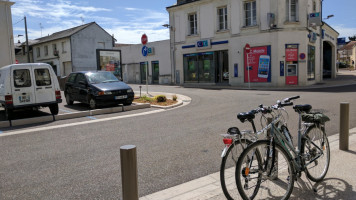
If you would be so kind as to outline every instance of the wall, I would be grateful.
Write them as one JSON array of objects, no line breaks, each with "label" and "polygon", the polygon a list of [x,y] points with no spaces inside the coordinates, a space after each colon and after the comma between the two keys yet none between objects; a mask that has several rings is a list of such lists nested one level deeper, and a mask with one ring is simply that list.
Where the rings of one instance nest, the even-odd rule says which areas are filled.
[{"label": "wall", "polygon": [[[78,71],[97,70],[97,60],[96,49],[109,49],[113,49],[112,44],[112,38],[109,34],[96,24],[93,24],[86,28],[71,36],[72,59],[72,63],[73,71]],[[102,44],[105,44],[103,48]]]},{"label": "wall", "polygon": [[113,48],[121,50],[122,56],[122,64],[123,68],[124,80],[126,79],[129,83],[140,83],[140,62],[148,62],[149,76],[149,83],[151,83],[152,69],[152,61],[159,61],[159,84],[171,84],[171,74],[172,70],[170,51],[170,40],[164,40],[162,41],[147,43],[146,47],[154,47],[155,51],[154,55],[149,55],[146,57],[143,56],[141,51],[142,51],[143,44],[132,45],[126,46],[117,47]]},{"label": "wall", "polygon": [[[64,76],[68,75],[71,71],[65,70],[64,67],[63,63],[67,62],[71,62],[71,56],[70,39],[68,38],[62,38],[64,39],[60,39],[48,42],[37,44],[35,44],[31,47],[33,48],[32,53],[32,57],[33,55],[34,62],[43,62],[48,63],[52,62],[53,64],[51,65],[56,65],[57,69],[57,76]],[[56,45],[58,53],[58,56],[54,55],[54,51],[53,47],[54,43]],[[40,57],[37,57],[37,50],[38,46],[40,49]],[[45,55],[45,46],[49,47],[48,48],[48,55]],[[62,47],[62,42],[65,42],[64,49]]]},{"label": "wall", "polygon": [[1,46],[0,53],[0,67],[15,63],[15,57],[14,44],[13,35],[12,22],[11,11],[11,7],[14,3],[13,2],[5,1],[0,0],[0,48]]}]

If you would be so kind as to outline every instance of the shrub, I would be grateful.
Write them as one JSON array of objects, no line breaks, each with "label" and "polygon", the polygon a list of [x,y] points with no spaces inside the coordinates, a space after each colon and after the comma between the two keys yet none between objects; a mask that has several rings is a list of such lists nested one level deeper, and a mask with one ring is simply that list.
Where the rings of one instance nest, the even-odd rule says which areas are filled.
[{"label": "shrub", "polygon": [[157,102],[166,102],[167,99],[165,95],[158,95],[153,98],[155,98]]},{"label": "shrub", "polygon": [[173,101],[177,101],[177,95],[173,95],[172,98]]},{"label": "shrub", "polygon": [[153,100],[153,99],[145,95],[144,95],[138,99],[140,99],[140,100],[152,102]]}]

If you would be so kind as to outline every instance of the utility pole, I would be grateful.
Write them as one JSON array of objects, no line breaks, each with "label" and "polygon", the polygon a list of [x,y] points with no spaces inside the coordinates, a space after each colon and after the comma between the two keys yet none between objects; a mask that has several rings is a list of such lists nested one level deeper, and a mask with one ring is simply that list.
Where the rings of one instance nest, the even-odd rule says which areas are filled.
[{"label": "utility pole", "polygon": [[26,40],[26,44],[27,58],[27,62],[30,63],[29,47],[28,40],[27,25],[26,17],[27,16],[24,16],[25,30]]}]

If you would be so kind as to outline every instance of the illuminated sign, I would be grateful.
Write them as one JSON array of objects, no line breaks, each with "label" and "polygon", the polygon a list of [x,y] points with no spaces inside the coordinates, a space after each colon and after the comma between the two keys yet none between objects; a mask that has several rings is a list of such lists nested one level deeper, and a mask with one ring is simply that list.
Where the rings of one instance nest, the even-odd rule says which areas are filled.
[{"label": "illuminated sign", "polygon": [[211,48],[211,45],[210,40],[201,40],[196,42],[196,47],[199,49],[206,49]]}]

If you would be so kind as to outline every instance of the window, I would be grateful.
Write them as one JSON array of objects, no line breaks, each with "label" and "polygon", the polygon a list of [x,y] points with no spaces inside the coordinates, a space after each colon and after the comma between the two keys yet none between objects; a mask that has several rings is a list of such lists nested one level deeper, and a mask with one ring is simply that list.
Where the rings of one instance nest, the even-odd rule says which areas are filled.
[{"label": "window", "polygon": [[57,56],[58,55],[57,46],[56,44],[52,44],[53,54],[55,56]]},{"label": "window", "polygon": [[70,83],[74,83],[74,81],[75,79],[77,74],[73,73],[74,74],[70,74],[68,78],[68,81],[66,81]]},{"label": "window", "polygon": [[48,46],[47,45],[45,46],[44,47],[45,56],[48,56]]},{"label": "window", "polygon": [[188,15],[189,29],[189,35],[197,35],[197,15],[195,12],[194,14],[190,14]]},{"label": "window", "polygon": [[245,26],[253,26],[257,25],[256,8],[256,1],[249,1],[244,3],[245,19]]},{"label": "window", "polygon": [[218,8],[217,12],[218,16],[218,30],[224,30],[228,29],[227,14],[227,7],[221,7],[223,8]]},{"label": "window", "polygon": [[37,57],[40,57],[40,47],[36,47],[36,53]]},{"label": "window", "polygon": [[87,83],[86,78],[84,74],[78,74],[76,78],[76,81],[74,82],[78,83],[82,81],[82,82]]},{"label": "window", "polygon": [[313,12],[316,12],[316,3],[317,2],[313,1]]},{"label": "window", "polygon": [[65,46],[66,42],[62,42],[61,45],[62,43],[62,53],[66,53],[65,49],[66,45]]},{"label": "window", "polygon": [[18,88],[27,87],[31,87],[31,80],[30,71],[27,69],[18,69],[13,71],[14,81],[14,86]]},{"label": "window", "polygon": [[46,86],[51,85],[51,77],[48,69],[36,69],[34,70],[35,74],[36,85],[39,86]]},{"label": "window", "polygon": [[298,0],[286,0],[287,2],[287,21],[294,22],[295,22],[299,21],[298,10]]}]

